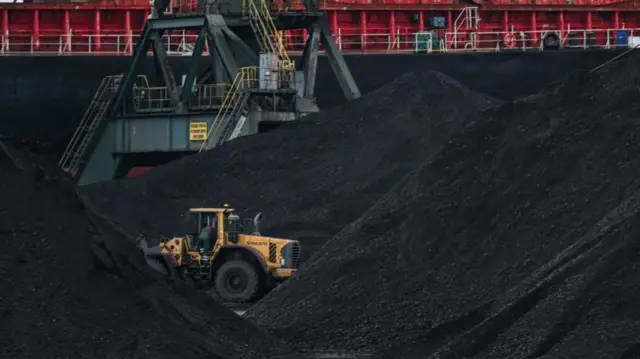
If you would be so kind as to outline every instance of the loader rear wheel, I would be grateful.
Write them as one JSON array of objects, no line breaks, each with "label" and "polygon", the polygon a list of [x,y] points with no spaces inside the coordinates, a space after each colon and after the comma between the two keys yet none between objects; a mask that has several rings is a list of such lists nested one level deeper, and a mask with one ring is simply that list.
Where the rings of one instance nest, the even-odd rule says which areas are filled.
[{"label": "loader rear wheel", "polygon": [[222,265],[216,272],[215,279],[215,288],[218,294],[223,301],[232,302],[245,302],[250,301],[256,297],[259,291],[260,284],[259,275],[253,265],[245,261],[239,260],[232,260]]}]

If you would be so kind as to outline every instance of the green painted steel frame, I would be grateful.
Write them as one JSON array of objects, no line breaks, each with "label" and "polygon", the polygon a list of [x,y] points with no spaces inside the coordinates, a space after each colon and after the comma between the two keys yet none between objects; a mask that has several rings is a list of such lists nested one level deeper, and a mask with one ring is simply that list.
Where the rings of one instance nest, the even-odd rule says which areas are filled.
[{"label": "green painted steel frame", "polygon": [[164,31],[172,29],[201,29],[196,45],[193,52],[193,59],[188,72],[189,75],[180,95],[180,102],[184,105],[189,99],[191,95],[191,90],[197,72],[198,64],[202,54],[206,37],[215,38],[209,29],[207,17],[204,15],[193,15],[195,16],[161,18],[148,20],[145,25],[141,36],[137,43],[132,56],[132,62],[123,78],[107,113],[107,118],[113,118],[118,116],[124,105],[126,100],[131,94],[134,79],[138,74],[147,52],[149,45],[154,34],[160,37]]},{"label": "green painted steel frame", "polygon": [[[235,33],[229,29],[222,15],[216,14],[152,18],[147,21],[133,52],[131,63],[118,88],[104,119],[95,134],[100,137],[93,141],[86,167],[81,173],[78,183],[82,185],[112,179],[117,171],[123,157],[133,153],[166,152],[184,152],[197,151],[201,145],[189,140],[189,123],[194,122],[205,122],[210,126],[214,118],[210,113],[185,111],[185,106],[189,102],[197,76],[198,66],[206,40],[213,54],[211,64],[224,72],[229,81],[233,81],[238,71],[238,65],[235,56],[241,56],[245,62],[258,64],[258,55]],[[193,58],[180,94],[170,91],[174,112],[159,115],[147,114],[143,116],[124,116],[122,111],[133,90],[133,83],[145,59],[150,43],[154,44],[154,57],[169,90],[176,88],[161,41],[164,31],[173,29],[201,29],[192,53]],[[275,20],[278,28],[290,26],[306,27],[310,34],[297,70],[303,72],[306,79],[302,97],[309,99],[314,98],[315,70],[317,66],[318,44],[322,43],[330,60],[331,65],[347,99],[354,99],[360,96],[359,90],[331,35],[325,13],[320,13],[316,0],[304,0],[308,16],[297,13],[298,19],[288,16]],[[161,9],[166,7],[167,0],[157,0]],[[258,91],[252,96],[266,96]],[[282,94],[295,97],[295,92]]]},{"label": "green painted steel frame", "polygon": [[78,180],[78,185],[85,185],[101,181],[114,179],[114,175],[118,171],[122,159],[129,154],[161,152],[197,152],[201,145],[201,141],[189,141],[189,127],[191,122],[206,122],[208,128],[215,119],[209,114],[177,114],[140,117],[123,117],[109,121],[90,156],[88,161]]}]

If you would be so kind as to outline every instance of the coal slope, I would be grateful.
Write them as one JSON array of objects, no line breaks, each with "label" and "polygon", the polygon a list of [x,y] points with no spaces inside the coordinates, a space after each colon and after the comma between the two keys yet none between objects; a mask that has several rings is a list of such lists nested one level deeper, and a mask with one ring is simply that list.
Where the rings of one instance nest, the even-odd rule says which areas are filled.
[{"label": "coal slope", "polygon": [[0,239],[3,249],[0,254],[0,357],[5,358],[223,358],[263,358],[273,352],[276,342],[210,298],[178,283],[172,284],[150,274],[138,250],[101,216],[95,213],[78,197],[72,184],[61,171],[24,150],[17,150],[0,141]]},{"label": "coal slope", "polygon": [[487,96],[473,92],[441,73],[427,71],[407,73],[386,86],[347,104],[309,116],[292,124],[267,133],[241,138],[204,153],[187,157],[157,168],[138,178],[101,183],[86,187],[85,192],[106,214],[132,233],[141,229],[151,237],[158,234],[170,235],[186,230],[183,217],[188,207],[217,206],[227,203],[246,215],[264,211],[263,234],[299,239],[303,246],[303,259],[308,257],[327,240],[363,213],[419,162],[432,157],[448,140],[450,134],[459,130],[466,122],[469,114],[499,103]]},{"label": "coal slope", "polygon": [[640,101],[640,63],[637,57],[611,66],[593,75],[578,72],[544,93],[480,113],[478,119],[454,137],[432,162],[426,162],[411,172],[366,213],[333,238],[288,281],[248,311],[245,316],[260,327],[307,348],[331,348],[376,351],[381,358],[640,358],[640,223]]}]

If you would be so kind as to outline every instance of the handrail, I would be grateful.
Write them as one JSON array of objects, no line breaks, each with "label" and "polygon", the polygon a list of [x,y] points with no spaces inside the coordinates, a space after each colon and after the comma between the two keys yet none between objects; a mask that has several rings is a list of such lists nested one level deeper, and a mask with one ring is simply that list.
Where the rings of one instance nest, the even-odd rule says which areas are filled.
[{"label": "handrail", "polygon": [[[225,120],[229,121],[234,109],[242,110],[236,107],[238,101],[244,100],[241,98],[246,92],[250,90],[263,88],[260,82],[261,80],[259,74],[261,68],[255,67],[244,67],[239,69],[229,89],[217,114],[208,130],[205,138],[198,151],[201,152],[209,149],[213,143],[217,143],[220,130],[224,129]],[[264,84],[267,89],[295,89],[294,74],[294,68],[286,67],[284,63],[279,65],[281,66],[274,71],[277,76],[268,80]],[[268,81],[274,81],[269,84]]]},{"label": "handrail", "polygon": [[245,68],[241,68],[235,77],[233,82],[230,87],[216,116],[213,121],[201,146],[198,152],[201,152],[209,149],[209,143],[214,140],[212,134],[217,134],[222,125],[222,120],[230,114],[228,113],[238,99],[241,91],[244,89],[246,80],[251,73]]},{"label": "handrail", "polygon": [[[454,41],[455,37],[453,32],[449,32],[445,29],[435,31],[441,39],[446,39],[442,52],[502,51],[505,34],[512,34],[516,39],[514,48],[525,51],[540,50],[541,40],[545,35],[551,33],[562,34],[563,47],[585,49],[593,47],[589,42],[589,33],[593,33],[598,47],[607,48],[618,48],[625,45],[615,44],[617,30],[628,30],[630,39],[640,36],[640,28],[575,29],[574,28],[561,30],[552,28],[537,31],[461,31],[455,34],[459,37],[475,36],[473,49],[465,48],[463,41]],[[117,44],[123,44],[127,38],[134,44],[138,35],[122,34],[112,34],[92,35],[72,33],[69,46],[66,41],[69,34],[49,34],[41,37],[39,49],[35,47],[31,32],[8,32],[0,35],[0,56],[18,55],[23,56],[33,55],[84,56],[91,55],[130,56],[132,46],[118,48]],[[356,29],[338,29],[335,33],[339,49],[345,53],[371,54],[386,53],[410,53],[415,51],[415,34],[419,31],[397,26],[393,32],[387,27],[369,27],[368,32],[364,34]],[[189,54],[187,46],[195,43],[197,35],[186,34],[165,35],[165,45],[169,56],[183,56]],[[282,42],[287,44],[288,54],[300,54],[303,50],[305,40],[302,31],[285,33]],[[100,50],[89,49],[90,44],[95,44],[98,37],[102,39]],[[580,38],[579,44],[567,40],[570,38]],[[65,46],[60,47],[60,37]]]},{"label": "handrail", "polygon": [[[72,137],[58,163],[61,168],[70,170],[71,175],[75,176],[80,161],[81,161],[87,146],[87,141],[91,140],[92,133],[97,127],[97,122],[101,121],[107,109],[111,100],[111,95],[105,96],[106,93],[114,94],[117,90],[120,84],[119,80],[123,78],[122,74],[118,75],[112,75],[104,77],[95,93],[89,106],[83,116]],[[138,75],[134,84],[134,88],[141,86],[148,87],[149,83],[146,75]]]},{"label": "handrail", "polygon": [[[293,67],[293,63],[284,44],[282,36],[275,26],[271,15],[271,11],[264,0],[243,0],[243,10],[248,12],[250,18],[255,21],[256,30],[261,41],[262,49],[266,52],[277,53],[283,63],[288,67]],[[260,2],[259,9],[256,5],[256,1]]]},{"label": "handrail", "polygon": [[108,76],[104,78],[94,96],[90,105],[73,135],[59,162],[59,166],[70,173],[71,177],[75,177],[81,165],[87,149],[96,129],[99,127],[99,123],[104,116],[111,100],[110,96],[105,99],[105,93],[112,92],[111,87],[115,80],[122,77],[122,75]]},{"label": "handrail", "polygon": [[[40,32],[37,36],[31,31],[17,31],[13,30],[0,35],[0,53],[7,55],[35,55],[39,54],[56,55],[117,55],[128,56],[132,54],[135,44],[139,38],[140,34],[126,33],[103,33],[97,34],[76,32],[71,29],[68,33],[56,32]],[[165,34],[163,40],[168,55],[189,55],[192,51],[192,45],[196,42],[198,35],[182,31],[181,33]]]}]

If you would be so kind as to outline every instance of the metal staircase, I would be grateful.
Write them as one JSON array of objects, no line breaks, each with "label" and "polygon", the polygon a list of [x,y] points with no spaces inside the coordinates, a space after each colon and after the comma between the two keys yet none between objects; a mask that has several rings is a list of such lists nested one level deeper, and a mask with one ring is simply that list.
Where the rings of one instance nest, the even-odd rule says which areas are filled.
[{"label": "metal staircase", "polygon": [[208,131],[207,136],[200,148],[199,152],[205,151],[211,148],[219,145],[228,140],[232,139],[231,136],[235,131],[242,115],[246,115],[246,111],[244,111],[250,96],[249,90],[254,81],[252,81],[252,75],[255,74],[255,68],[241,68],[225,97],[222,105],[218,113]]},{"label": "metal staircase", "polygon": [[[200,148],[199,152],[208,150],[238,136],[249,112],[246,109],[250,95],[250,90],[258,88],[259,84],[257,77],[258,69],[254,67],[241,68],[236,76],[225,98],[217,115],[208,131],[207,136]],[[279,82],[293,86],[295,82],[294,65],[284,45],[282,32],[278,31],[273,21],[269,7],[265,0],[243,0],[243,9],[250,19],[249,23],[256,35],[263,53],[277,54],[279,62],[277,67],[279,74]]]},{"label": "metal staircase", "polygon": [[232,140],[238,136],[246,119],[248,112],[246,108],[250,95],[249,91],[241,91],[230,114],[221,134],[216,143],[216,147],[226,141]]},{"label": "metal staircase", "polygon": [[[208,150],[238,136],[247,114],[246,108],[252,88],[257,88],[259,83],[256,77],[258,72],[256,68],[241,68],[233,82],[208,132],[206,139],[201,146],[199,152]],[[294,63],[291,59],[286,49],[281,32],[277,30],[272,18],[271,13],[266,1],[262,0],[243,0],[243,9],[249,15],[250,24],[258,39],[262,52],[266,53],[277,54],[279,61],[278,69],[282,70],[282,75],[292,77],[281,82],[294,84]]]},{"label": "metal staircase", "polygon": [[265,0],[243,0],[243,7],[248,13],[251,26],[255,32],[259,40],[262,51],[266,53],[276,53],[281,61],[281,66],[285,68],[293,67],[293,63],[286,49],[283,39],[282,33],[276,29],[275,25],[272,19],[270,10]]},{"label": "metal staircase", "polygon": [[112,95],[117,87],[119,79],[123,76],[108,76],[104,78],[94,96],[91,103],[63,154],[58,165],[75,178],[85,164],[89,146],[94,139],[97,131],[105,116],[110,104]]}]

